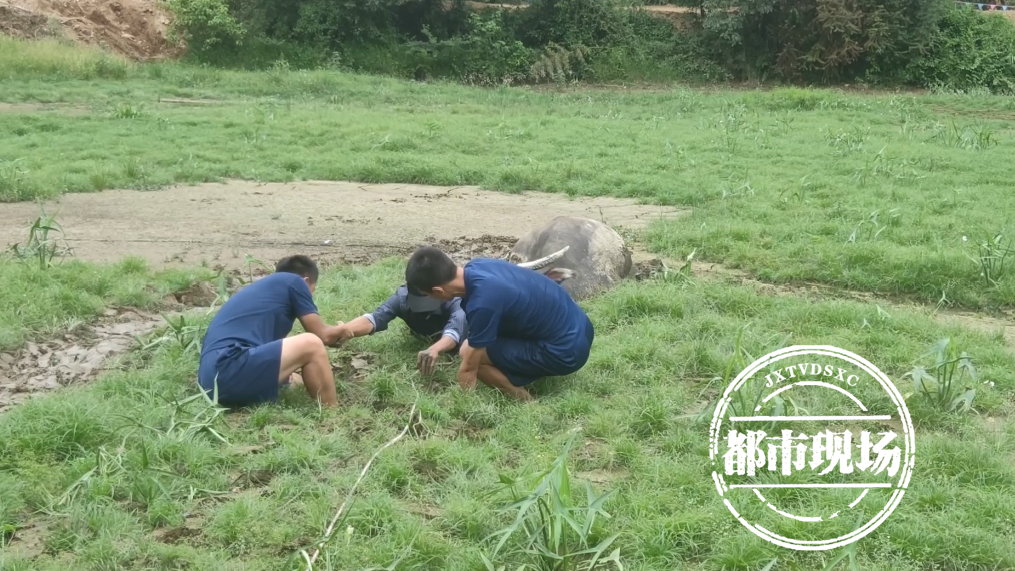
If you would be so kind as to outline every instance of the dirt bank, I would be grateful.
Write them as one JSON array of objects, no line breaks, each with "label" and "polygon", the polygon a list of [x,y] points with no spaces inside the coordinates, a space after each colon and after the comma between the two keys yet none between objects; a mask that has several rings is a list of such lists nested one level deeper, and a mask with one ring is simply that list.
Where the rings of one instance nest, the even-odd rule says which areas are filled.
[{"label": "dirt bank", "polygon": [[[441,243],[458,251],[502,252],[529,230],[563,214],[584,216],[631,229],[643,228],[653,219],[687,214],[686,210],[648,205],[607,197],[569,199],[566,195],[539,193],[512,194],[484,191],[474,187],[436,187],[401,184],[372,185],[343,182],[260,183],[233,181],[223,184],[208,184],[149,192],[120,190],[89,194],[69,194],[45,206],[63,227],[65,240],[77,258],[108,263],[129,255],[141,256],[157,267],[207,265],[242,271],[247,255],[269,264],[286,255],[304,253],[328,262],[368,263],[385,255],[408,253],[418,245]],[[0,204],[0,244],[8,246],[26,240],[26,229],[40,213],[35,203]]]},{"label": "dirt bank", "polygon": [[166,32],[171,17],[160,0],[0,0],[0,33],[32,39],[44,37],[65,37],[87,44],[101,46],[135,60],[150,60],[178,56],[180,51],[168,42]]}]

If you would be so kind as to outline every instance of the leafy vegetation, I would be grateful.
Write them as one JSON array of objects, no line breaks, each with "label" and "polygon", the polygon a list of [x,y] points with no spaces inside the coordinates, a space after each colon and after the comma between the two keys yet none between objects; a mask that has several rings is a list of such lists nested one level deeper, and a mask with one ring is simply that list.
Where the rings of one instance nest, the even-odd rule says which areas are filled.
[{"label": "leafy vegetation", "polygon": [[[1015,382],[1008,351],[1001,338],[939,323],[907,309],[893,307],[886,313],[869,303],[766,295],[749,286],[731,285],[693,275],[691,280],[662,278],[626,284],[584,304],[597,328],[596,348],[589,365],[578,374],[539,385],[536,403],[510,403],[491,389],[462,394],[449,367],[425,383],[413,371],[418,344],[399,321],[387,332],[334,351],[342,403],[337,411],[321,410],[299,390],[284,390],[282,404],[221,413],[194,392],[197,351],[185,341],[150,344],[98,382],[31,401],[0,416],[0,524],[10,529],[0,560],[6,569],[46,571],[72,568],[306,569],[300,550],[312,552],[373,454],[403,428],[413,403],[421,414],[406,437],[377,456],[316,563],[314,569],[438,568],[458,571],[485,569],[484,557],[497,569],[560,562],[559,556],[606,544],[601,561],[617,551],[624,569],[758,570],[815,569],[848,556],[860,569],[914,571],[935,567],[987,570],[1015,565],[1012,530],[1015,436],[1008,421]],[[761,355],[783,344],[827,343],[859,351],[893,379],[900,378],[935,340],[944,338],[969,349],[980,378],[973,413],[942,415],[916,395],[908,397],[917,427],[917,470],[904,501],[889,520],[851,551],[823,553],[779,551],[743,529],[725,508],[709,476],[707,422],[695,424],[696,412],[724,387],[708,381],[722,375],[738,347],[747,355]],[[336,267],[325,270],[315,297],[329,322],[366,311],[384,299],[404,268],[402,259],[390,259],[369,268]],[[782,499],[784,509],[838,510],[836,501],[791,494]],[[352,382],[351,357],[370,353],[368,377]],[[541,533],[537,507],[559,524],[549,537]],[[390,384],[382,399],[373,388]]]},{"label": "leafy vegetation", "polygon": [[[680,3],[695,9],[693,13],[671,14],[676,20],[655,17],[638,8],[640,3],[623,0],[535,0],[519,9],[471,11],[462,0],[445,3],[434,0],[372,0],[368,2],[192,0],[172,0],[177,34],[190,38],[191,53],[198,61],[246,67],[264,67],[280,60],[300,68],[323,66],[417,78],[448,78],[482,84],[583,80],[598,81],[673,79],[685,81],[741,80],[941,86],[951,89],[982,89],[1009,94],[1015,92],[1015,66],[1010,57],[1015,28],[1002,18],[986,18],[949,0],[858,0],[848,3],[813,0],[689,0]],[[546,74],[546,54],[582,53],[582,59],[557,58],[566,68]]]},{"label": "leafy vegetation", "polygon": [[[412,367],[419,347],[402,324],[334,351],[342,406],[335,412],[319,408],[300,391],[285,390],[281,405],[226,412],[194,391],[200,339],[211,315],[167,320],[168,328],[142,341],[123,366],[90,385],[68,388],[0,414],[0,569],[130,569],[283,570],[324,569],[598,569],[724,571],[989,569],[1015,568],[1015,431],[1011,422],[1015,377],[1005,336],[968,329],[903,306],[818,296],[772,295],[771,288],[693,275],[692,256],[743,268],[768,281],[809,281],[945,304],[1003,308],[1015,301],[1004,213],[1011,210],[1010,167],[1000,157],[1014,145],[1011,101],[975,92],[987,76],[974,74],[963,95],[857,95],[802,89],[710,93],[681,88],[638,92],[502,89],[480,91],[441,83],[419,84],[326,70],[296,71],[286,62],[257,73],[174,64],[139,65],[51,42],[27,43],[0,38],[0,74],[6,101],[59,102],[85,108],[74,116],[56,108],[0,114],[0,198],[14,201],[121,186],[145,188],[239,176],[261,180],[308,178],[480,185],[510,191],[537,188],[576,195],[612,194],[695,208],[690,217],[653,224],[643,238],[652,249],[686,261],[683,267],[582,302],[598,331],[592,359],[579,374],[538,384],[535,404],[508,403],[495,391],[460,392],[451,366],[422,383]],[[903,387],[918,431],[917,469],[904,502],[874,534],[839,552],[786,552],[751,535],[728,513],[709,476],[707,412],[737,372],[757,356],[789,344],[832,344],[864,355]],[[417,71],[487,83],[660,75],[656,60],[686,71],[746,74],[776,68],[729,57],[705,34],[689,39],[638,20],[642,15],[579,2],[533,3],[546,23],[495,14],[463,20],[461,28],[408,29],[386,15],[414,1],[279,3],[271,34],[266,14],[247,14],[211,0],[176,2],[209,27],[180,30],[224,62],[231,45],[261,58],[327,56],[342,66],[379,69],[393,60],[403,76]],[[110,304],[156,308],[163,294],[189,286],[202,272],[152,273],[140,259],[100,266],[60,257],[52,218],[44,214],[0,266],[0,348],[6,349],[92,319]],[[404,259],[390,259],[368,268],[327,267],[315,296],[328,322],[375,308],[401,279]],[[867,52],[839,60],[833,74],[874,76],[895,59]],[[844,503],[791,491],[775,495],[783,509],[835,513]],[[859,37],[820,36],[822,55],[872,39],[867,27]],[[214,105],[181,109],[158,102],[162,96],[214,98]],[[772,413],[830,406],[819,397],[808,403],[771,399]],[[800,531],[768,509],[756,521],[777,532]],[[409,415],[411,435],[384,450]],[[642,42],[614,40],[641,28],[654,31]],[[817,77],[828,71],[798,63],[785,69]],[[757,408],[757,395],[743,391],[735,407]],[[351,361],[369,353],[365,379]],[[394,45],[404,57],[380,63]]]}]

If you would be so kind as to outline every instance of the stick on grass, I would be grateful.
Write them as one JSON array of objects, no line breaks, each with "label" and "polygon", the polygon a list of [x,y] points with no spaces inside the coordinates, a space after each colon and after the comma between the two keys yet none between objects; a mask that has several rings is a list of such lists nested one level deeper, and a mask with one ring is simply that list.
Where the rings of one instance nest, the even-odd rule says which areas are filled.
[{"label": "stick on grass", "polygon": [[306,571],[312,571],[314,563],[320,554],[320,551],[329,540],[333,533],[335,526],[342,515],[348,503],[354,494],[356,489],[363,479],[372,463],[383,451],[396,443],[403,438],[413,424],[414,419],[417,415],[416,408],[416,403],[414,402],[410,411],[408,422],[399,434],[390,440],[375,452],[363,468],[359,477],[350,490],[346,498],[339,507],[335,515],[329,525],[322,540],[317,545],[312,556],[307,554],[306,550],[301,550],[300,552],[307,564]]}]

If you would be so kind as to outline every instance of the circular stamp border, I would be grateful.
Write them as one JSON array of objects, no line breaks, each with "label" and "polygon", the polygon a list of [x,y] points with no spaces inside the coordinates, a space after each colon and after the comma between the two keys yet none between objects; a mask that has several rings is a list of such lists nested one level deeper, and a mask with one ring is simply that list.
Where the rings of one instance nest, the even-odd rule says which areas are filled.
[{"label": "circular stamp border", "polygon": [[[741,388],[758,370],[780,360],[801,355],[820,355],[836,357],[858,366],[877,380],[896,406],[903,427],[905,447],[902,462],[902,472],[898,477],[898,486],[883,509],[863,526],[846,535],[827,540],[810,541],[796,540],[778,535],[762,527],[748,522],[741,516],[727,499],[723,497],[723,502],[740,523],[760,538],[780,546],[796,550],[817,551],[834,549],[857,541],[875,530],[891,515],[902,500],[912,475],[915,456],[915,442],[913,425],[904,398],[888,377],[870,362],[856,354],[837,347],[824,345],[796,345],[775,351],[759,358],[741,372],[727,388],[720,403],[716,408],[710,428],[710,461],[715,467],[719,441],[719,429],[731,400],[730,395]],[[724,496],[724,486],[718,473],[713,469],[713,475],[720,497]]]}]

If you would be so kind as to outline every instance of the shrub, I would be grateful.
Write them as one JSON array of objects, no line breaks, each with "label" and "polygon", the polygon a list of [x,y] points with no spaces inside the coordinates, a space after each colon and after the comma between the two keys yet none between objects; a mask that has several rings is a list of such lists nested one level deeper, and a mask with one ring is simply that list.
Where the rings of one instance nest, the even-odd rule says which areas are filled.
[{"label": "shrub", "polygon": [[1015,26],[1000,14],[980,13],[971,9],[955,6],[947,11],[940,24],[940,29],[929,53],[910,65],[909,77],[912,82],[926,86],[951,90],[968,91],[987,89],[994,93],[1010,95],[1015,94]]},{"label": "shrub", "polygon": [[701,0],[705,11],[704,30],[714,57],[726,65],[738,76],[764,78],[772,75],[795,82],[828,82],[900,78],[911,60],[930,48],[937,32],[937,23],[951,0],[769,0]]},{"label": "shrub", "polygon": [[178,41],[183,40],[194,57],[203,60],[215,60],[230,56],[241,43],[246,33],[245,28],[234,18],[223,0],[167,0],[167,6],[174,16],[169,32],[172,39]]},{"label": "shrub", "polygon": [[554,44],[567,48],[603,46],[614,44],[618,38],[626,36],[629,20],[629,12],[623,9],[617,0],[533,0],[527,9],[521,12],[520,38],[528,47],[543,47]]},{"label": "shrub", "polygon": [[454,0],[449,8],[440,0],[229,0],[233,12],[253,30],[272,40],[317,46],[323,50],[337,50],[356,45],[382,44],[405,39],[419,41],[427,39],[427,33],[445,39],[460,33],[467,27],[467,14],[462,0]]},{"label": "shrub", "polygon": [[528,79],[530,68],[537,55],[535,51],[527,48],[505,28],[505,12],[496,11],[483,14],[472,14],[470,18],[470,30],[464,35],[444,41],[431,35],[428,42],[414,42],[408,45],[418,69],[422,69],[428,75],[457,78],[474,84],[491,85],[517,83]]}]

